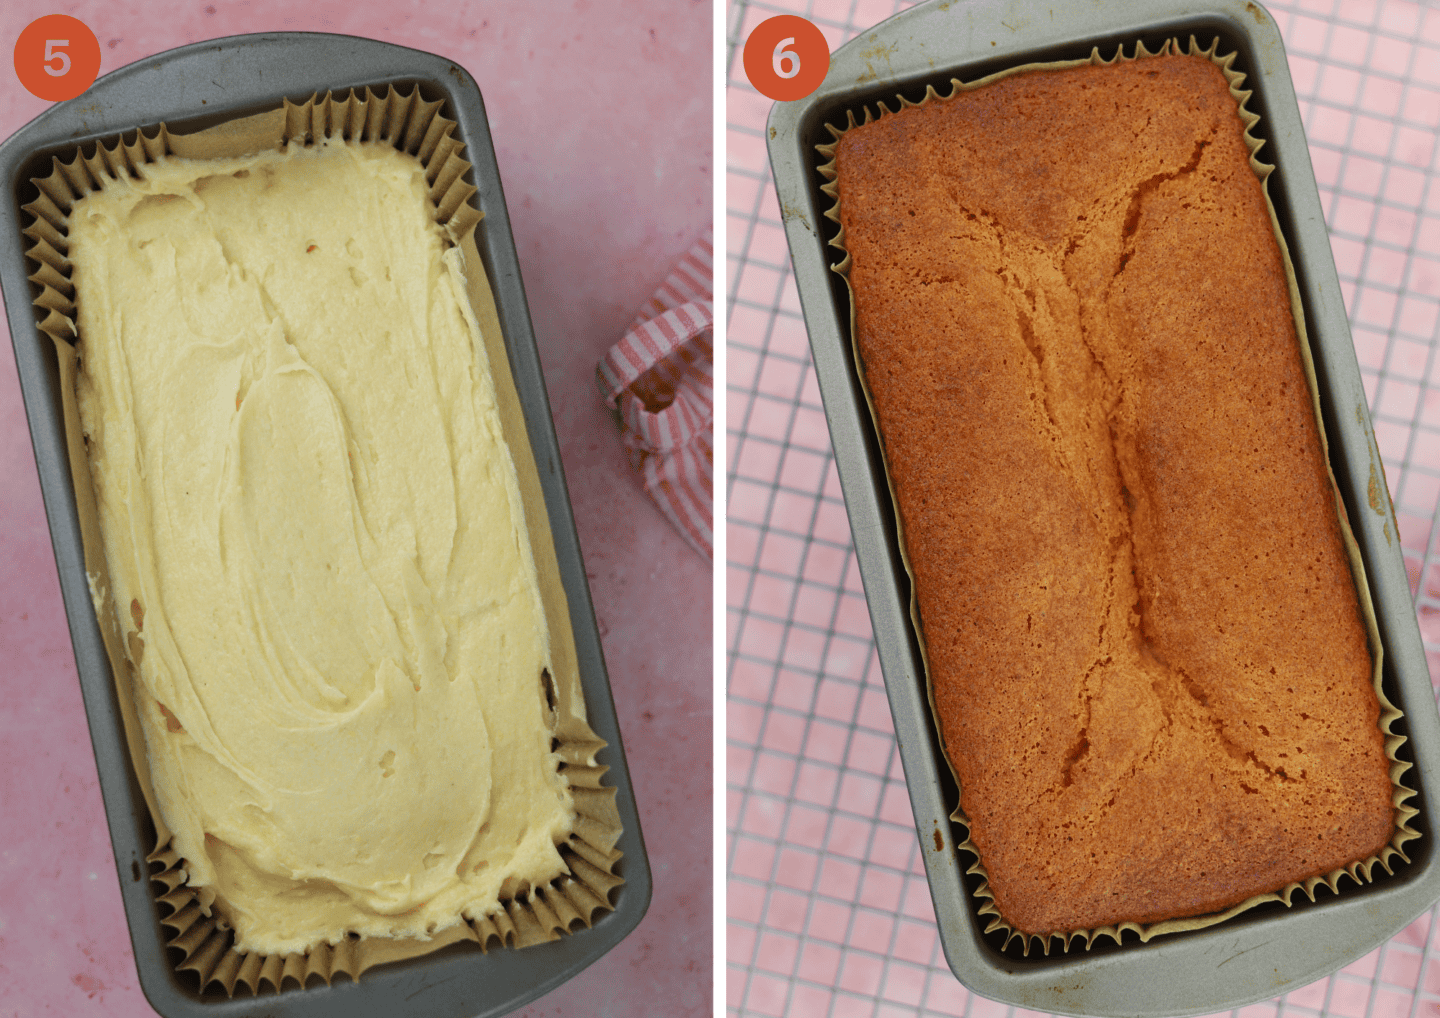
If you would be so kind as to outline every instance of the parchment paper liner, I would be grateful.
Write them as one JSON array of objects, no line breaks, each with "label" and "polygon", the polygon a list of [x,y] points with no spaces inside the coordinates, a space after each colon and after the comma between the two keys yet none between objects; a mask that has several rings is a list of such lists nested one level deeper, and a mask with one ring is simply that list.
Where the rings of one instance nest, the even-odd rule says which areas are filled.
[{"label": "parchment paper liner", "polygon": [[[1305,327],[1303,308],[1292,261],[1265,183],[1275,166],[1261,162],[1256,154],[1264,142],[1250,134],[1260,117],[1244,107],[1252,92],[1241,89],[1246,74],[1232,69],[1236,54],[1218,55],[1219,37],[1203,51],[1192,34],[1188,54],[1208,58],[1223,71],[1245,128],[1243,136],[1250,154],[1250,166],[1260,180],[1275,237],[1282,255],[1302,361],[1345,547],[1367,632],[1373,663],[1372,681],[1380,706],[1379,726],[1383,735],[1393,789],[1394,829],[1391,840],[1381,852],[1325,874],[1289,884],[1277,891],[1254,896],[1222,912],[1145,924],[1127,922],[1091,929],[1078,929],[1035,935],[1016,930],[1004,920],[996,906],[979,852],[968,835],[957,847],[976,857],[966,873],[982,878],[974,896],[982,900],[978,915],[991,917],[984,933],[1003,932],[1005,949],[1018,937],[1026,957],[1034,941],[1048,954],[1052,939],[1058,939],[1067,953],[1072,940],[1083,939],[1087,950],[1099,937],[1110,937],[1119,945],[1126,930],[1137,932],[1142,943],[1158,935],[1208,927],[1267,902],[1282,901],[1288,908],[1296,891],[1303,891],[1313,903],[1316,889],[1323,884],[1338,894],[1340,877],[1347,876],[1358,884],[1370,881],[1377,865],[1392,874],[1391,860],[1396,857],[1408,863],[1403,844],[1419,835],[1408,823],[1419,811],[1405,802],[1416,793],[1400,781],[1411,765],[1396,756],[1406,738],[1391,731],[1402,712],[1389,701],[1382,688],[1383,649],[1362,559],[1331,469],[1313,361]],[[841,227],[829,244],[845,253],[843,259],[830,267],[846,279],[850,302],[852,354],[878,436],[879,425],[858,346],[854,294],[848,277],[851,262],[841,221],[835,155],[839,140],[846,131],[876,119],[863,105],[858,123],[854,110],[846,110],[847,125],[841,129],[826,123],[833,141],[815,148],[830,161],[817,168],[827,181],[820,189],[836,201],[825,215]],[[1015,66],[968,83],[950,78],[951,92],[943,97],[931,84],[918,104],[897,94],[900,109],[945,99],[1013,75],[1185,53],[1177,39],[1168,39],[1152,54],[1137,40],[1134,56],[1125,57],[1123,44],[1110,60],[1103,59],[1097,46],[1086,59],[1033,63]],[[943,748],[945,736],[938,720],[926,646],[904,533],[882,441],[881,451],[895,514],[901,555],[911,580],[910,613],[921,651],[932,718]],[[970,828],[958,802],[949,819]],[[1372,463],[1370,505],[1377,510],[1375,470]],[[883,102],[877,102],[880,118],[893,113]],[[945,752],[945,760],[959,786],[959,777]]]},{"label": "parchment paper liner", "polygon": [[[267,984],[276,991],[345,975],[355,980],[370,966],[423,956],[459,941],[516,948],[553,940],[611,909],[610,892],[625,882],[615,871],[622,823],[595,754],[606,745],[588,725],[565,592],[561,582],[542,490],[489,283],[473,235],[483,215],[470,202],[477,188],[463,178],[471,166],[440,101],[426,101],[416,86],[407,94],[389,85],[335,97],[333,93],[224,123],[193,134],[173,133],[163,124],[84,145],[66,162],[54,156],[50,175],[32,180],[41,196],[23,208],[32,215],[25,255],[39,266],[29,278],[41,291],[33,302],[46,313],[39,328],[53,339],[59,365],[69,459],[91,592],[116,685],[131,760],[157,832],[156,848],[150,855],[152,888],[169,913],[160,921],[176,933],[168,946],[181,952],[175,971],[197,973],[202,993],[217,986],[232,997],[238,983],[257,994]],[[514,460],[551,640],[552,676],[547,691],[561,773],[569,780],[577,813],[573,833],[559,851],[570,870],[539,889],[506,891],[496,914],[462,922],[425,940],[348,937],[301,954],[263,956],[237,952],[229,925],[211,909],[213,890],[190,890],[184,864],[156,807],[144,741],[133,697],[134,666],[127,649],[136,636],[128,614],[113,603],[75,391],[79,359],[67,236],[68,214],[76,200],[113,178],[138,175],[137,167],[171,156],[195,159],[231,157],[337,135],[347,140],[388,143],[417,157],[425,168],[437,221],[463,253],[468,297],[484,338],[505,439]]]}]

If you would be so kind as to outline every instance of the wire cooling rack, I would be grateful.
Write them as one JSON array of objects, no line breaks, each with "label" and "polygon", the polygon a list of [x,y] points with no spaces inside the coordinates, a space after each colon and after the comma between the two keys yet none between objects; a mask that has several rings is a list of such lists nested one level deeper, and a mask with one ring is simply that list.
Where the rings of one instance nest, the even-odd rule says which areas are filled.
[{"label": "wire cooling rack", "polygon": [[[728,372],[728,1010],[730,1014],[835,1018],[1014,1015],[1018,1010],[970,994],[954,979],[941,953],[888,709],[766,156],[763,127],[770,104],[746,82],[739,50],[752,27],[776,13],[801,13],[821,28],[833,48],[908,5],[889,0],[739,0],[728,10],[727,127]],[[1266,0],[1283,33],[1399,528],[1433,678],[1440,677],[1440,264],[1440,6],[1392,0]],[[1249,1018],[1325,1015],[1392,1018],[1440,1015],[1440,932],[1433,909],[1381,948],[1328,979],[1233,1013]]]}]

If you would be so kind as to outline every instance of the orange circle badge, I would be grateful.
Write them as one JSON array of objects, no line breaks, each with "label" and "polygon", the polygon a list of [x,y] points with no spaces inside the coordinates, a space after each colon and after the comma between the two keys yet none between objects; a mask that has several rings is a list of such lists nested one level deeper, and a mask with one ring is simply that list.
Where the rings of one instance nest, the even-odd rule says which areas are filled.
[{"label": "orange circle badge", "polygon": [[53,14],[32,21],[20,34],[14,47],[14,67],[21,84],[36,97],[51,101],[62,101],[78,97],[94,82],[100,68],[101,54],[97,38],[83,22],[67,15]]},{"label": "orange circle badge", "polygon": [[757,26],[746,40],[743,55],[744,68],[750,83],[762,94],[774,100],[787,101],[802,99],[816,90],[822,82],[828,70],[830,57],[827,41],[819,29],[805,18],[791,15],[780,15],[766,20]]}]

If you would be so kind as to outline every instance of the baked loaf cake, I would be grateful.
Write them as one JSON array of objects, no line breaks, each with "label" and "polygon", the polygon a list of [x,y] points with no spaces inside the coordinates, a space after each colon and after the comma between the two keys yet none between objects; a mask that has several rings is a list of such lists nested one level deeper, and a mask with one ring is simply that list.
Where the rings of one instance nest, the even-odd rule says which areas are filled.
[{"label": "baked loaf cake", "polygon": [[286,954],[349,935],[419,938],[501,909],[501,901],[567,871],[557,848],[574,826],[573,797],[551,745],[555,722],[546,704],[550,644],[513,461],[503,438],[488,361],[466,294],[457,247],[446,250],[420,162],[388,145],[351,145],[335,140],[237,159],[160,161],[83,198],[72,211],[69,228],[83,366],[77,387],[113,598],[127,644],[158,810],[203,904],[215,900],[243,952]]},{"label": "baked loaf cake", "polygon": [[1031,935],[1207,914],[1379,853],[1393,834],[1392,796],[1367,645],[1293,326],[1283,263],[1225,76],[1208,58],[1177,55],[1013,76],[849,130],[838,142],[835,165],[861,356],[903,525],[940,727],[962,791],[961,804],[1003,920]]}]

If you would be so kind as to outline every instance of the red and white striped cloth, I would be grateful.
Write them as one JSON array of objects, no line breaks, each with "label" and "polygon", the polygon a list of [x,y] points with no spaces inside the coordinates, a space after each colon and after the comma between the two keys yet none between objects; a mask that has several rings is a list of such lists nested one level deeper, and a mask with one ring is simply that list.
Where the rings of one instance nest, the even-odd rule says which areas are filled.
[{"label": "red and white striped cloth", "polygon": [[607,403],[620,412],[627,455],[652,500],[691,546],[708,558],[712,556],[713,394],[713,246],[709,229],[687,253],[620,339],[596,366],[600,386]]}]

